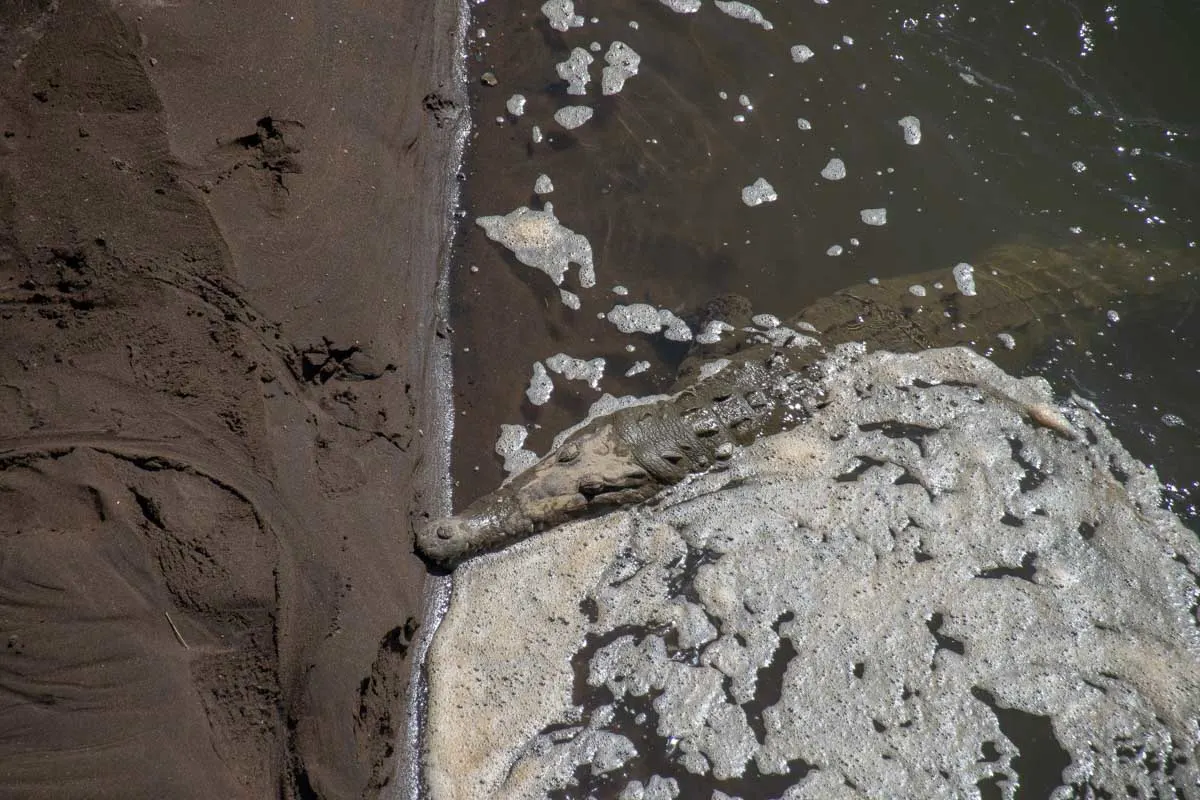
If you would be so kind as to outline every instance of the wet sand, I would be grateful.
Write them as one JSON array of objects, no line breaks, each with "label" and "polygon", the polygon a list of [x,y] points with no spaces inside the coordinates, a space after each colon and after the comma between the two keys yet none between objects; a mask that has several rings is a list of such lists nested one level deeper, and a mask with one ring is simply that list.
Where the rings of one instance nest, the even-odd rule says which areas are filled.
[{"label": "wet sand", "polygon": [[197,4],[23,0],[0,13],[0,420],[0,798],[375,797],[393,773],[425,570],[412,551],[411,519],[441,510],[444,484],[444,341],[436,301],[448,227],[456,128],[465,100],[453,78],[457,8],[448,1],[381,4],[217,1]]}]

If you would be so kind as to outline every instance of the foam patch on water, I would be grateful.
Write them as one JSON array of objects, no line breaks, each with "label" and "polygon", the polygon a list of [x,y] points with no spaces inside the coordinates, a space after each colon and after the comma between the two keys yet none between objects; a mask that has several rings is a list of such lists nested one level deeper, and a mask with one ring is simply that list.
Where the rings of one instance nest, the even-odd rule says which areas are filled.
[{"label": "foam patch on water", "polygon": [[887,219],[887,212],[886,208],[871,208],[869,209],[864,209],[860,211],[860,217],[863,223],[872,226],[881,226],[886,225]]},{"label": "foam patch on water", "polygon": [[703,330],[695,336],[695,340],[701,344],[714,344],[720,341],[724,334],[735,330],[734,326],[722,320],[714,320],[707,321]]},{"label": "foam patch on water", "polygon": [[502,424],[500,434],[494,448],[495,453],[504,459],[503,469],[509,473],[522,471],[526,469],[538,460],[537,454],[522,447],[528,436],[528,429],[522,425],[516,425]]},{"label": "foam patch on water", "polygon": [[549,176],[545,174],[540,174],[535,181],[534,186],[534,192],[539,195],[542,195],[550,193],[554,191],[554,186]]},{"label": "foam patch on water", "polygon": [[808,131],[812,130],[812,123],[808,119],[804,118],[797,118],[797,125],[798,129],[804,131]]},{"label": "foam patch on water", "polygon": [[790,55],[794,63],[804,63],[814,57],[815,53],[809,46],[802,44],[794,45],[790,50]]},{"label": "foam patch on water", "polygon": [[476,221],[490,239],[508,248],[521,263],[546,273],[556,285],[561,284],[571,263],[578,264],[580,285],[586,289],[595,285],[595,278],[592,249],[587,239],[562,225],[554,214],[552,203],[546,203],[543,210],[537,211],[522,206],[506,215],[478,217]]},{"label": "foam patch on water", "polygon": [[715,4],[719,10],[731,17],[756,24],[768,31],[772,30],[774,26],[763,15],[756,7],[736,0],[715,0]]},{"label": "foam patch on water", "polygon": [[576,294],[566,289],[559,288],[561,302],[567,307],[573,310],[580,310],[581,306],[581,298]]},{"label": "foam patch on water", "polygon": [[825,400],[804,425],[746,448],[727,471],[700,476],[660,496],[655,504],[568,525],[458,568],[451,605],[430,650],[427,780],[438,800],[483,797],[542,798],[548,795],[643,797],[656,782],[687,782],[692,797],[757,796],[765,779],[787,800],[834,797],[978,798],[981,786],[1008,800],[1029,789],[1030,764],[1052,765],[1065,787],[1056,796],[1187,796],[1198,783],[1200,636],[1196,614],[1200,543],[1161,503],[1156,474],[1132,458],[1085,405],[1056,406],[1044,380],[1013,378],[961,347],[901,356],[846,347],[820,366]]},{"label": "foam patch on water", "polygon": [[585,21],[583,17],[575,13],[573,0],[548,0],[541,7],[542,12],[548,20],[551,28],[566,33],[570,28],[583,26]]},{"label": "foam patch on water", "polygon": [[556,71],[560,78],[568,82],[567,93],[571,95],[585,95],[587,91],[587,84],[591,81],[589,67],[594,61],[593,56],[586,50],[576,47],[571,52],[567,59],[556,64]]},{"label": "foam patch on water", "polygon": [[702,4],[701,0],[659,0],[662,5],[677,13],[686,14],[694,13],[698,12]]},{"label": "foam patch on water", "polygon": [[598,357],[586,360],[573,357],[563,353],[559,353],[545,360],[545,364],[548,369],[568,379],[586,382],[592,388],[598,390],[606,368],[606,359]]},{"label": "foam patch on water", "polygon": [[581,126],[590,120],[594,113],[593,109],[588,106],[567,106],[556,111],[554,115],[554,120],[562,127],[567,130],[572,130]]},{"label": "foam patch on water", "polygon": [[920,122],[918,118],[912,115],[901,118],[897,123],[901,127],[905,143],[911,146],[914,146],[920,143],[922,136]]},{"label": "foam patch on water", "polygon": [[969,263],[961,262],[953,268],[952,272],[958,291],[965,296],[976,296],[976,287],[974,277],[974,268]]},{"label": "foam patch on water", "polygon": [[642,373],[650,369],[650,361],[639,360],[629,367],[625,373],[624,372],[625,377],[632,377]]},{"label": "foam patch on water", "polygon": [[632,48],[620,41],[614,41],[610,46],[605,56],[605,61],[608,66],[603,68],[601,79],[602,95],[611,95],[620,92],[628,79],[638,74],[641,58]]},{"label": "foam patch on water", "polygon": [[661,309],[648,304],[639,303],[628,305],[616,305],[604,316],[624,334],[637,333],[655,334],[662,331],[666,339],[674,341],[691,341],[694,335],[685,322],[668,309]]},{"label": "foam patch on water", "polygon": [[831,158],[827,163],[820,173],[823,178],[832,181],[838,181],[844,179],[847,174],[846,167],[841,158]]},{"label": "foam patch on water", "polygon": [[530,382],[525,393],[530,403],[539,407],[549,401],[553,391],[553,383],[543,364],[539,361],[533,364]]},{"label": "foam patch on water", "polygon": [[510,96],[506,103],[506,109],[511,115],[519,117],[525,113],[526,99],[524,95],[518,93]]},{"label": "foam patch on water", "polygon": [[772,186],[765,179],[760,177],[753,183],[743,188],[741,194],[742,200],[744,204],[750,207],[754,207],[769,202],[773,202],[778,199],[778,195]]},{"label": "foam patch on water", "polygon": [[[618,800],[672,800],[680,796],[678,782],[672,778],[664,778],[658,775],[652,775],[645,785],[640,781],[630,781],[618,796]],[[715,794],[713,800],[717,800]]]}]

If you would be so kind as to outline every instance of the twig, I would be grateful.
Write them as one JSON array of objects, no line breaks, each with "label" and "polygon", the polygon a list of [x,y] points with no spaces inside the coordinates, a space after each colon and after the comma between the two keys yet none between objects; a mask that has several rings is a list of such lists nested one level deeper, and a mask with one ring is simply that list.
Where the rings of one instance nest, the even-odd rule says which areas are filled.
[{"label": "twig", "polygon": [[171,628],[179,642],[185,649],[191,649],[182,636],[179,630],[171,618],[168,612],[164,611],[164,614]]}]

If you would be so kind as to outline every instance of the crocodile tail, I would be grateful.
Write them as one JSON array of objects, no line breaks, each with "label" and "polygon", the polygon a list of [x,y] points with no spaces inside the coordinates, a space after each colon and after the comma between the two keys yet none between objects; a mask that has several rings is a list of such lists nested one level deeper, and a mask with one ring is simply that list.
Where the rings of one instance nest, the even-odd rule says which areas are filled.
[{"label": "crocodile tail", "polygon": [[1020,243],[993,247],[971,265],[965,282],[952,267],[850,287],[814,303],[799,314],[799,321],[815,325],[827,347],[855,340],[898,352],[962,345],[985,346],[996,342],[998,334],[1009,333],[1029,347],[1068,334],[1085,341],[1097,328],[1098,317],[1123,298],[1171,294],[1200,278],[1200,254],[1188,250],[1142,252],[1103,243],[1081,243],[1055,248]]}]

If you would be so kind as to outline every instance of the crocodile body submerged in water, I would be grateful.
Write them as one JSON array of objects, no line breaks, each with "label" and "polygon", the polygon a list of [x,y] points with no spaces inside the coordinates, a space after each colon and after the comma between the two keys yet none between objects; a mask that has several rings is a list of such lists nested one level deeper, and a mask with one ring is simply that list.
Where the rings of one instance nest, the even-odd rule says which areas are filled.
[{"label": "crocodile body submerged in water", "polygon": [[[786,325],[756,317],[757,326],[744,325],[750,314],[736,303],[715,304],[708,311],[707,329],[730,334],[717,342],[698,346],[682,367],[675,394],[649,403],[623,408],[590,421],[566,436],[544,459],[455,515],[432,523],[417,531],[417,548],[429,561],[448,569],[468,557],[500,548],[565,522],[648,499],[691,474],[718,467],[730,459],[736,447],[801,423],[821,401],[822,358],[835,346],[859,341],[871,349],[904,352],[964,345],[986,350],[1003,333],[1007,344],[1027,351],[1055,336],[1096,328],[1096,316],[1124,296],[1164,293],[1195,272],[1196,258],[1188,252],[1152,257],[1115,246],[1092,244],[1054,249],[1015,244],[993,249],[971,269],[941,270],[852,287],[816,301]],[[1071,427],[1053,407],[1022,408],[1031,420],[1073,437]]]}]

